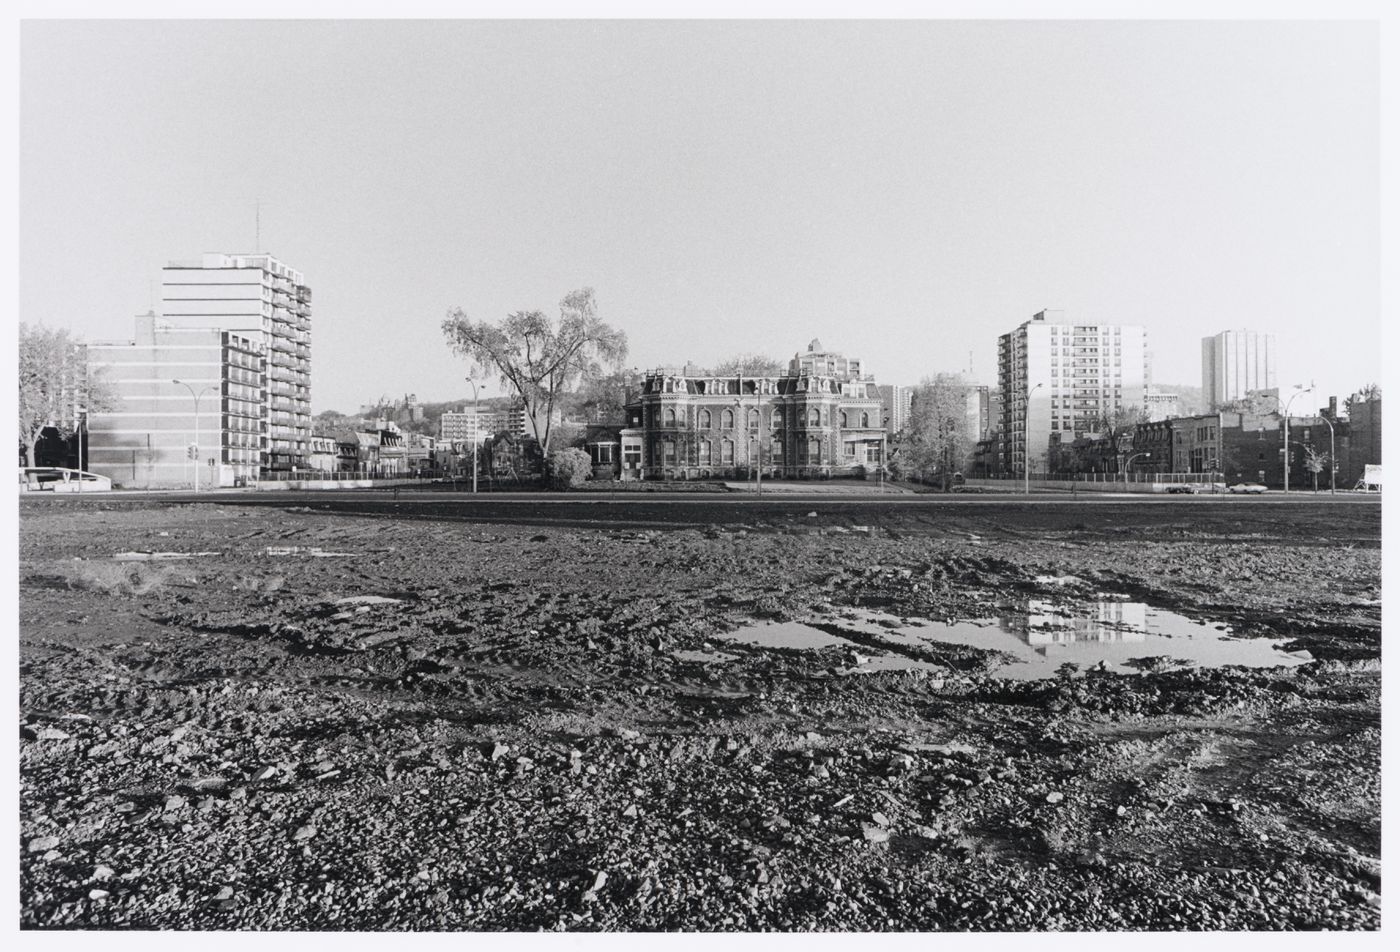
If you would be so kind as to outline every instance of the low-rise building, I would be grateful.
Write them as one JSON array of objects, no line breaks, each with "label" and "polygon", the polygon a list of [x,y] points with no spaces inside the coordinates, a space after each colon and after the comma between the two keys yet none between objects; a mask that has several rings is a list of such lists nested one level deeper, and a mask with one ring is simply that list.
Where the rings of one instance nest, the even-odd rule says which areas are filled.
[{"label": "low-rise building", "polygon": [[631,425],[620,432],[624,477],[630,472],[628,449],[640,449],[635,471],[645,479],[746,478],[759,469],[767,477],[822,478],[840,475],[860,475],[883,465],[886,439],[880,398],[873,377],[863,373],[860,361],[824,349],[813,339],[806,352],[795,354],[785,375],[714,377],[692,366],[659,369],[646,373],[636,405],[628,408]]}]

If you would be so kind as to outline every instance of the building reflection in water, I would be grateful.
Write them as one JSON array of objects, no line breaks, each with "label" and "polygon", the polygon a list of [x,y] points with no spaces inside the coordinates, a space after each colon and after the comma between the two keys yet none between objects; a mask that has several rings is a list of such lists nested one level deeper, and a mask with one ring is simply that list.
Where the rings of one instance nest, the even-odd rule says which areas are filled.
[{"label": "building reflection in water", "polygon": [[1019,603],[1016,612],[1002,614],[998,619],[1000,627],[1036,649],[1087,642],[1141,643],[1147,639],[1147,606],[1143,603],[1116,601],[1103,601],[1071,613],[1046,600],[1032,599]]}]

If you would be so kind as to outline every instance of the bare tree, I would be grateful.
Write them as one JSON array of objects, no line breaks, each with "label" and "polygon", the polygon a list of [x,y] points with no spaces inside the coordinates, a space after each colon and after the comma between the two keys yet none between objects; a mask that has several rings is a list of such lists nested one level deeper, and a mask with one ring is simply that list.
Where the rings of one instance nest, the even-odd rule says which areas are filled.
[{"label": "bare tree", "polygon": [[1329,453],[1319,451],[1310,445],[1303,446],[1305,455],[1304,468],[1313,475],[1314,492],[1318,492],[1318,475],[1333,464]]},{"label": "bare tree", "polygon": [[779,376],[786,372],[787,366],[784,362],[767,356],[755,354],[740,354],[729,357],[711,369],[710,374],[717,377],[766,377]]},{"label": "bare tree", "polygon": [[910,416],[903,445],[903,455],[909,466],[921,474],[941,474],[946,490],[954,473],[962,469],[970,455],[975,443],[976,427],[975,417],[969,410],[970,385],[958,374],[941,373],[932,378],[926,378],[916,389],[911,402]]},{"label": "bare tree", "polygon": [[80,410],[103,411],[113,409],[115,396],[102,374],[89,372],[84,346],[66,330],[20,323],[19,328],[18,368],[19,372],[19,391],[18,410],[19,436],[26,448],[29,465],[35,465],[37,443],[45,430],[52,428],[66,439],[77,431]]},{"label": "bare tree", "polygon": [[1100,413],[1089,425],[1090,432],[1097,433],[1107,443],[1108,456],[1115,461],[1115,472],[1124,462],[1123,454],[1131,450],[1135,430],[1138,425],[1149,421],[1150,415],[1146,409],[1137,405],[1112,407]]},{"label": "bare tree", "polygon": [[569,293],[560,303],[560,318],[554,323],[542,311],[519,311],[511,313],[499,324],[471,321],[460,308],[451,309],[441,328],[455,352],[473,361],[473,372],[489,377],[498,374],[516,390],[541,452],[548,454],[552,422],[557,408],[562,409],[562,398],[576,379],[600,375],[603,364],[618,367],[627,354],[626,334],[608,325],[598,317],[591,287]]}]

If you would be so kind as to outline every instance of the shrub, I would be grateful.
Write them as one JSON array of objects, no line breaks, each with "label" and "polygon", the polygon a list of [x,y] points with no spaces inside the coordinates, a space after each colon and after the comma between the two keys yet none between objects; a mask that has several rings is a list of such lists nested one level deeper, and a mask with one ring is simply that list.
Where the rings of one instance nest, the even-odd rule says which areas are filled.
[{"label": "shrub", "polygon": [[572,489],[581,487],[592,473],[592,461],[590,455],[582,450],[570,447],[552,450],[549,455],[549,468],[551,485],[557,489]]}]

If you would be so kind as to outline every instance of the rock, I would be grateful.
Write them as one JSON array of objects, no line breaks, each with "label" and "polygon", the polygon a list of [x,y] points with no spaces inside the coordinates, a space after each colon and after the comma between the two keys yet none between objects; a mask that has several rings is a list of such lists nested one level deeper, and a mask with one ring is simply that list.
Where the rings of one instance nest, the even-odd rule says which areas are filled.
[{"label": "rock", "polygon": [[1064,798],[1064,793],[1056,791],[1049,793],[1046,797],[1046,803],[1055,804],[1061,802]]},{"label": "rock", "polygon": [[178,795],[171,795],[165,801],[163,809],[166,813],[179,810],[185,807],[186,803],[186,799],[182,796]]},{"label": "rock", "polygon": [[862,830],[864,837],[868,841],[878,843],[889,841],[891,834],[889,830],[873,824],[862,824]]},{"label": "rock", "polygon": [[222,887],[215,897],[215,901],[222,902],[231,899],[234,895],[234,891],[232,887],[227,885]]},{"label": "rock", "polygon": [[252,778],[253,782],[260,782],[265,781],[275,776],[279,769],[273,765],[265,765],[255,772]]},{"label": "rock", "polygon": [[489,758],[494,762],[499,760],[507,754],[508,754],[511,748],[506,744],[496,743],[493,747]]},{"label": "rock", "polygon": [[876,812],[872,814],[872,820],[881,827],[890,827],[890,820],[881,812]]},{"label": "rock", "polygon": [[64,740],[69,739],[71,735],[60,729],[52,727],[46,727],[38,731],[37,736],[37,740]]},{"label": "rock", "polygon": [[98,888],[94,888],[89,891],[88,896],[90,900],[99,900],[107,898],[110,894],[108,890]]},{"label": "rock", "polygon": [[59,842],[58,838],[54,836],[44,836],[31,839],[28,845],[28,852],[44,852],[55,848]]},{"label": "rock", "polygon": [[629,805],[623,812],[623,817],[634,818],[638,816],[638,808],[634,805]]},{"label": "rock", "polygon": [[93,872],[92,879],[96,881],[105,881],[112,878],[116,873],[113,869],[104,865],[98,865]]},{"label": "rock", "polygon": [[318,832],[316,827],[312,824],[307,824],[298,828],[295,832],[293,837],[295,841],[303,841],[314,837]]}]

